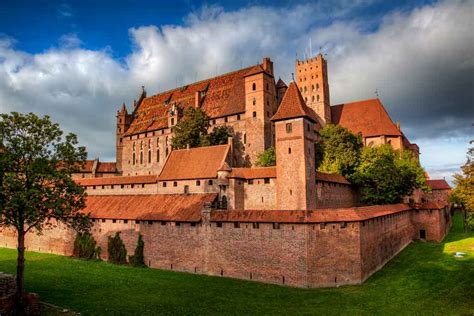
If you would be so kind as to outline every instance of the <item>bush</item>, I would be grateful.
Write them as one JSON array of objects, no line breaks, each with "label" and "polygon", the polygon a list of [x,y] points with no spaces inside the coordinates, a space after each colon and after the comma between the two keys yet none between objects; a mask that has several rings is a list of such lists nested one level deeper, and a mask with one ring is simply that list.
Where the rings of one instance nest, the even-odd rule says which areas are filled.
[{"label": "bush", "polygon": [[75,238],[74,245],[73,255],[79,258],[88,259],[88,260],[93,259],[100,259],[100,255],[101,249],[97,246],[96,242],[93,237],[88,231],[84,233],[78,233]]},{"label": "bush", "polygon": [[113,237],[108,237],[108,261],[117,264],[126,264],[127,262],[127,252],[124,244],[120,236],[120,232],[116,232],[115,236]]},{"label": "bush", "polygon": [[144,242],[141,233],[138,237],[137,245],[133,256],[129,256],[129,262],[132,266],[139,267],[144,267],[146,266],[144,260]]},{"label": "bush", "polygon": [[267,149],[259,154],[257,160],[256,165],[260,167],[264,167],[275,166],[276,164],[276,154],[275,147],[270,147]]}]

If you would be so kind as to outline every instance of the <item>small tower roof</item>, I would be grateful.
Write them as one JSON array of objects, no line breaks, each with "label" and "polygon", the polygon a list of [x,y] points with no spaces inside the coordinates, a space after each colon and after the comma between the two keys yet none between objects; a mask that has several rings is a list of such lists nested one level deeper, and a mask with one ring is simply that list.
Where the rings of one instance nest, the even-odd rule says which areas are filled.
[{"label": "small tower roof", "polygon": [[276,85],[276,88],[286,88],[287,86],[284,81],[280,78],[279,79]]},{"label": "small tower roof", "polygon": [[227,162],[224,161],[221,166],[217,171],[226,171],[231,172],[232,170],[232,169]]},{"label": "small tower roof", "polygon": [[121,109],[121,111],[119,112],[127,114],[127,110],[125,104],[126,103],[123,103]]},{"label": "small tower roof", "polygon": [[295,118],[304,117],[308,118],[314,122],[317,122],[317,116],[311,108],[307,107],[303,98],[295,82],[292,81],[283,97],[282,101],[280,105],[276,114],[272,117],[271,121],[278,121],[282,120]]}]

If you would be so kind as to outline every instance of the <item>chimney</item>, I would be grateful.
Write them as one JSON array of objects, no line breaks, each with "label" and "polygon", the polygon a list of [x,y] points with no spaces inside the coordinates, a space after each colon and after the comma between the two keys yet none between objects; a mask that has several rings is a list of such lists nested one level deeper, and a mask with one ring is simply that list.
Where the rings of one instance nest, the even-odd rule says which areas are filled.
[{"label": "chimney", "polygon": [[201,95],[200,91],[196,91],[195,94],[195,108],[199,108],[201,105]]},{"label": "chimney", "polygon": [[269,57],[265,57],[264,59],[263,57],[263,64],[262,62],[263,68],[264,70],[273,75],[273,63],[270,59]]}]

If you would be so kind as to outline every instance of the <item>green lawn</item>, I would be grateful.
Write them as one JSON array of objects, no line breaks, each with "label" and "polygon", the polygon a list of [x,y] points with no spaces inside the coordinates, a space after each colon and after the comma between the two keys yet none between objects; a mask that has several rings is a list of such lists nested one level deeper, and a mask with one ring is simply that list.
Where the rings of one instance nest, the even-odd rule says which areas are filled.
[{"label": "green lawn", "polygon": [[[415,242],[362,285],[327,289],[298,289],[216,277],[211,277],[149,269],[143,269],[117,266],[103,262],[88,262],[60,256],[31,252],[27,254],[26,282],[28,290],[39,293],[44,301],[80,312],[84,315],[125,314],[245,314],[432,314],[474,314],[474,233],[462,233],[460,215],[456,215],[453,229],[444,242],[439,244],[433,243]],[[0,248],[0,271],[15,273],[15,254],[14,250]],[[468,256],[459,260],[453,257],[455,251],[467,252]]]}]

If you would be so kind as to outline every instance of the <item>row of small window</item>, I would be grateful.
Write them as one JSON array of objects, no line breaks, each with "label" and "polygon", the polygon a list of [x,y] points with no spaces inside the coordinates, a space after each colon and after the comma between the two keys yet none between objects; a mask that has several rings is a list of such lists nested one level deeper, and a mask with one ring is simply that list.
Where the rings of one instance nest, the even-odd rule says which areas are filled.
[{"label": "row of small window", "polygon": [[[145,220],[135,220],[131,222],[133,222],[136,224],[142,224],[140,223],[151,225],[157,221]],[[124,220],[122,220],[112,219],[111,221],[112,223],[116,223],[122,221],[122,223],[126,224],[130,221],[126,219]],[[108,220],[104,219],[91,219],[92,222],[100,222],[104,223]],[[162,227],[167,225],[167,223],[173,223],[173,222],[159,221],[158,221]],[[175,222],[174,221],[174,226],[181,226],[182,223],[180,222]],[[192,222],[190,223],[189,223],[191,227],[193,227],[197,226],[197,223],[193,222]]]},{"label": "row of small window", "polygon": [[[148,147],[147,145],[148,150],[151,150],[152,146],[152,140],[150,139],[148,139]],[[169,138],[170,137],[166,136],[165,141],[165,147],[168,147],[169,145]],[[140,141],[140,150],[143,150],[144,148],[144,140]],[[136,142],[133,142],[132,145],[132,151],[135,152],[136,150]],[[156,147],[159,148],[160,146],[159,141],[160,143],[160,139],[158,137],[156,140]]]},{"label": "row of small window", "polygon": [[[256,91],[256,83],[253,83],[252,86],[252,91]],[[269,83],[266,83],[266,89],[268,92],[270,85],[269,87]]]},{"label": "row of small window", "polygon": [[[319,91],[319,87],[320,89],[318,82],[315,87],[315,85],[311,85],[312,90],[313,92],[315,91]],[[300,87],[300,92],[302,93],[304,92],[305,94],[308,90],[306,86],[302,87]]]},{"label": "row of small window", "polygon": [[[166,129],[161,129],[161,130],[149,132],[143,133],[145,134],[141,134],[133,135],[129,136],[129,140],[135,139],[139,139],[141,135],[145,135],[143,137],[145,138],[154,136],[158,134],[160,135],[164,135]],[[171,132],[172,132],[171,128],[170,131]]]},{"label": "row of small window", "polygon": [[[139,188],[139,187],[144,188],[145,188],[145,184],[134,184],[130,184],[130,188],[135,188],[135,185]],[[97,186],[93,185],[95,186],[86,186],[86,188],[88,188],[92,187],[93,190],[95,190]],[[122,184],[120,186],[121,189],[124,189],[126,185]],[[106,185],[102,185],[101,187],[102,189],[106,189],[107,186]],[[115,187],[115,185],[110,185],[110,189],[114,189]]]},{"label": "row of small window", "polygon": [[[254,184],[254,179],[248,179],[247,182],[247,184],[252,185]],[[264,178],[264,184],[269,184],[270,182],[270,178]]]},{"label": "row of small window", "polygon": [[[132,155],[132,164],[134,165],[140,163],[138,164],[142,164],[144,163],[143,158],[143,152],[140,152],[139,159],[140,160],[136,159],[136,155],[134,152]],[[156,162],[160,162],[160,149],[157,149],[156,152]],[[152,151],[150,150],[148,150],[148,163],[151,163],[152,161]],[[165,150],[165,156],[167,157],[169,154],[169,150],[168,146]],[[129,163],[130,165],[130,160]]]},{"label": "row of small window", "polygon": [[[196,186],[200,186],[201,184],[201,180],[196,180],[195,184]],[[212,186],[214,182],[212,181],[214,180],[207,180],[207,184],[211,186]],[[176,181],[173,182],[173,187],[177,187],[178,186],[178,182]],[[162,182],[162,187],[167,187],[167,182]],[[185,185],[185,187],[190,187],[186,185]]]},{"label": "row of small window", "polygon": [[[229,119],[231,116],[226,117],[228,116],[224,117],[224,123],[230,122],[229,121]],[[216,125],[217,123],[217,119],[213,119],[211,122],[211,125]],[[236,114],[236,118],[237,122],[239,120],[241,120],[241,116],[239,113],[237,116]]]},{"label": "row of small window", "polygon": [[[315,68],[319,68],[317,64],[315,67]],[[307,69],[307,68],[305,68],[304,70],[306,73]],[[302,70],[300,68],[299,72],[301,73]],[[311,70],[314,68],[310,67],[310,71]]]},{"label": "row of small window", "polygon": [[[272,228],[275,229],[280,229],[281,227],[281,223],[274,222],[273,224],[272,222]],[[251,224],[253,229],[259,229],[260,227],[260,223],[258,222],[254,222],[252,223]],[[239,222],[234,222],[233,225],[234,228],[241,228],[241,223]],[[325,229],[327,225],[330,225],[327,223],[320,223],[319,226],[320,229]],[[347,227],[347,223],[345,222],[339,222],[340,228],[345,228]],[[216,225],[217,228],[221,228],[223,227],[223,223],[221,222],[217,222]],[[293,224],[290,229],[294,230],[295,226]],[[311,229],[315,230],[316,225],[313,225]],[[333,229],[335,229],[335,224],[333,224]],[[246,225],[245,228],[248,228],[248,225]]]}]

